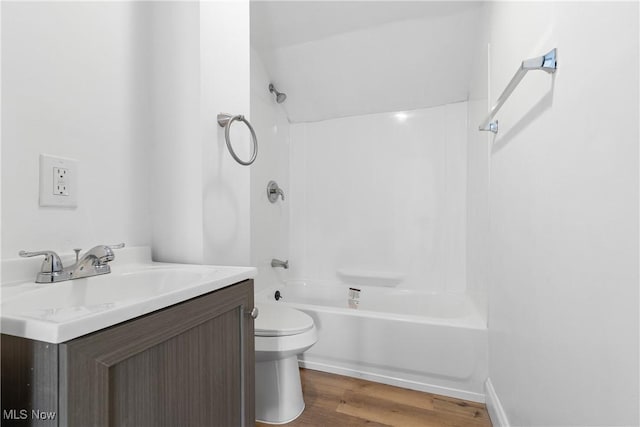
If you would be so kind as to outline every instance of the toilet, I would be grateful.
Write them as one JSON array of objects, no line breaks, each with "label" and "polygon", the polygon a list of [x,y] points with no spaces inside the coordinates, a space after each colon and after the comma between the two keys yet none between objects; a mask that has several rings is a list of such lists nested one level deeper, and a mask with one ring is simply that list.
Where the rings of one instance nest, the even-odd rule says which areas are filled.
[{"label": "toilet", "polygon": [[311,347],[317,340],[317,332],[313,319],[308,315],[298,310],[280,305],[265,304],[258,307],[259,314],[255,321],[255,345],[256,367],[255,375],[256,391],[256,421],[272,424],[284,424],[296,419],[303,411],[305,407],[302,392],[297,356]]}]

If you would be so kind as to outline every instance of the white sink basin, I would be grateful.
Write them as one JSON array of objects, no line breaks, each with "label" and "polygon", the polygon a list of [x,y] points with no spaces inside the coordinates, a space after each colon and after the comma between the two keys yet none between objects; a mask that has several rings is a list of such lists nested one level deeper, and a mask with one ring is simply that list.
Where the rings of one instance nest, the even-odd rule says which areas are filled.
[{"label": "white sink basin", "polygon": [[2,298],[1,327],[2,333],[53,343],[63,342],[224,287],[255,276],[256,268],[138,262],[118,266],[117,259],[112,263],[112,273],[98,276],[50,284],[36,284],[31,281],[18,281],[2,284]]}]

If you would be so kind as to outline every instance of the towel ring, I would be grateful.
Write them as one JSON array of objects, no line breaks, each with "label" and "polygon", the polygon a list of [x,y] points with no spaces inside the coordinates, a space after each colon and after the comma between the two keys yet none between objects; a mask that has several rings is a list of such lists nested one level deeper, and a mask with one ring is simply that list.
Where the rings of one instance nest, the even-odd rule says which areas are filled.
[{"label": "towel ring", "polygon": [[[226,145],[232,157],[240,164],[246,166],[251,165],[256,159],[258,147],[257,138],[254,129],[247,119],[242,115],[237,115],[233,116],[223,113],[217,114],[217,119],[219,126],[225,128],[225,135]],[[246,124],[250,131],[253,144],[252,154],[249,161],[244,161],[237,156],[231,144],[229,134],[231,125],[236,119]]]}]

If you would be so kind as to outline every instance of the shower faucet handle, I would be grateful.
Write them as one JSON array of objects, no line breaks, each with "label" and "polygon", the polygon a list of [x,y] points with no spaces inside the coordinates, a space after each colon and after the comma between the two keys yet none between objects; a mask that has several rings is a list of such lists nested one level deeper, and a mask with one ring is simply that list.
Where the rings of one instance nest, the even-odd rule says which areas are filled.
[{"label": "shower faucet handle", "polygon": [[268,199],[271,203],[275,203],[277,201],[278,197],[281,197],[283,202],[285,200],[285,196],[283,190],[278,186],[277,182],[276,182],[272,180],[268,183],[267,187],[267,191]]}]

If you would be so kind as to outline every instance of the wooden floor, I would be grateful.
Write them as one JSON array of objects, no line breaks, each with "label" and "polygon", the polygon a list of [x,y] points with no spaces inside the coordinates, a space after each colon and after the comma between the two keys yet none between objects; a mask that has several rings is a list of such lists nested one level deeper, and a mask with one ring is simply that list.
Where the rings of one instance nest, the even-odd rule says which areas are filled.
[{"label": "wooden floor", "polygon": [[[478,403],[400,388],[382,384],[306,369],[301,369],[302,384],[306,408],[299,418],[283,426],[309,426],[318,427],[329,426],[333,427],[362,426],[376,427],[383,426],[411,427],[440,426],[492,426],[485,405]],[[268,424],[256,423],[260,427],[270,426]]]}]

